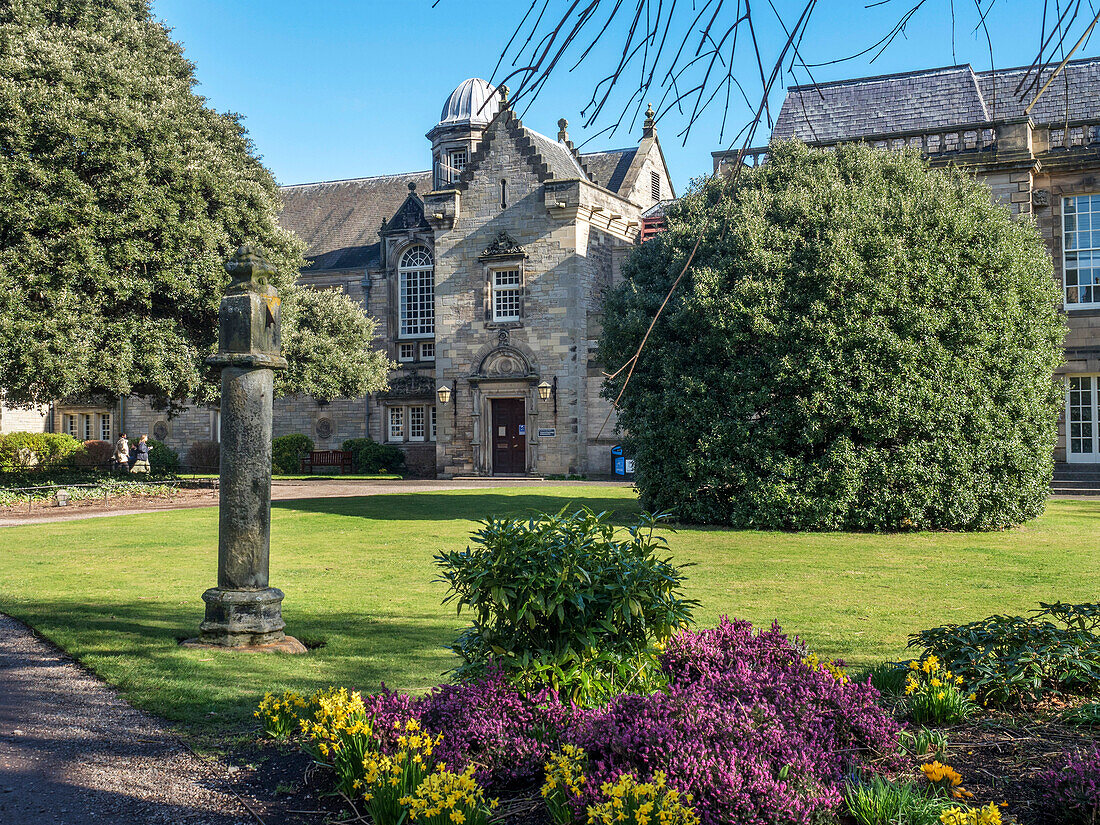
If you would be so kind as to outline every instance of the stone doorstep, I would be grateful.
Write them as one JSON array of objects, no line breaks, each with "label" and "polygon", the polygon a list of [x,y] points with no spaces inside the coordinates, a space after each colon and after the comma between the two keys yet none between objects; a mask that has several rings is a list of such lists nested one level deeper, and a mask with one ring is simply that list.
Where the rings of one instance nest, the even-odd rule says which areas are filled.
[{"label": "stone doorstep", "polygon": [[497,481],[506,480],[512,482],[518,481],[533,482],[537,483],[546,481],[544,477],[539,476],[504,474],[497,475],[473,475],[453,476],[450,480],[457,481],[475,481],[492,483]]}]

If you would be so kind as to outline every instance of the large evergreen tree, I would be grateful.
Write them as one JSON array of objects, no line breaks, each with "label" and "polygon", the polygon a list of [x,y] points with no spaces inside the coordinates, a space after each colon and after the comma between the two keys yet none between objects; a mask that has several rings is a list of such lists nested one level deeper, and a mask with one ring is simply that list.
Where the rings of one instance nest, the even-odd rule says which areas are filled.
[{"label": "large evergreen tree", "polygon": [[[620,423],[636,461],[637,484],[647,508],[668,509],[687,521],[770,529],[989,529],[1015,524],[1041,513],[1048,491],[1060,397],[1051,375],[1061,361],[1064,329],[1049,255],[1034,223],[992,203],[990,190],[958,170],[933,171],[917,153],[880,151],[858,144],[827,152],[789,143],[772,145],[769,163],[744,171],[739,181],[707,179],[668,212],[669,231],[640,247],[624,266],[625,282],[607,299],[600,360],[614,369],[629,359],[701,233],[696,259],[655,327],[622,398]],[[613,399],[623,385],[625,369],[605,389]]]},{"label": "large evergreen tree", "polygon": [[[152,19],[147,0],[7,0],[0,8],[0,388],[9,402],[32,403],[90,393],[139,394],[161,402],[210,399],[217,388],[202,359],[216,348],[217,308],[227,278],[221,265],[241,243],[253,243],[272,263],[288,309],[287,341],[303,341],[293,328],[298,294],[292,284],[303,262],[301,242],[278,226],[279,194],[273,178],[261,163],[237,115],[216,113],[195,93],[193,68],[163,25]],[[297,361],[281,384],[283,390],[330,397],[334,390],[354,396],[381,386],[386,360],[371,355],[372,324],[350,315],[351,300],[330,295],[322,304],[342,303],[335,317],[353,322],[316,324],[306,337],[313,343],[287,353]],[[309,357],[332,350],[316,339],[329,333],[355,356],[327,365],[308,364]]]}]

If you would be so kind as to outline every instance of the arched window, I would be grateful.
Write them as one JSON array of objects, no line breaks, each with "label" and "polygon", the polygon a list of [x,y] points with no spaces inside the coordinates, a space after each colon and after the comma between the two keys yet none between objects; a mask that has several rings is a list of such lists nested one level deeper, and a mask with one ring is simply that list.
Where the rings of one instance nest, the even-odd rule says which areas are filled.
[{"label": "arched window", "polygon": [[426,246],[418,245],[410,248],[401,255],[398,268],[399,284],[399,337],[410,337],[428,335],[434,335],[434,266],[431,252]]}]

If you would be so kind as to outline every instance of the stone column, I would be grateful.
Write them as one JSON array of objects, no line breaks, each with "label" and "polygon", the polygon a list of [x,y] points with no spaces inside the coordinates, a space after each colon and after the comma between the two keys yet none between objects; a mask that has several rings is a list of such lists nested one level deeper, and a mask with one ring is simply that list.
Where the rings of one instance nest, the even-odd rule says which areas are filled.
[{"label": "stone column", "polygon": [[221,368],[221,436],[218,583],[202,595],[206,608],[198,644],[242,650],[278,650],[286,652],[306,652],[300,641],[285,635],[281,609],[284,592],[269,586],[270,512],[272,458],[273,371],[288,366],[281,353],[280,298],[269,282],[274,270],[249,246],[243,246],[225,266],[232,279],[219,310],[219,352],[206,360],[209,365]]}]

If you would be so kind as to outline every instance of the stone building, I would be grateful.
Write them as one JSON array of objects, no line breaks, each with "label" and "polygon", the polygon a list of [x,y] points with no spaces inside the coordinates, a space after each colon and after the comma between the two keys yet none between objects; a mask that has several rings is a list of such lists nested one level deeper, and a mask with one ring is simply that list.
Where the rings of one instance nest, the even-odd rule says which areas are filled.
[{"label": "stone building", "polygon": [[[1017,94],[1027,69],[976,72],[966,65],[790,88],[772,131],[772,139],[798,139],[822,147],[860,140],[883,148],[918,147],[934,165],[952,164],[970,170],[992,188],[994,198],[1009,207],[1013,213],[1036,221],[1051,252],[1068,328],[1064,364],[1057,373],[1065,385],[1065,406],[1055,461],[1096,466],[1089,469],[1100,471],[1100,193],[1100,57],[1070,62],[1029,112],[1025,110],[1054,69],[1044,69],[1037,85],[1031,88],[1032,75]],[[716,173],[733,161],[736,153],[715,152],[714,166]],[[751,149],[747,162],[756,163],[766,158],[767,147]]]},{"label": "stone building", "polygon": [[[615,280],[622,259],[638,241],[647,209],[675,197],[650,110],[638,145],[623,149],[580,154],[569,139],[562,119],[556,140],[526,127],[509,107],[504,87],[498,92],[482,79],[468,79],[447,98],[439,121],[428,133],[430,170],[282,187],[282,224],[306,241],[308,265],[300,280],[311,287],[343,289],[379,322],[379,345],[397,364],[388,391],[377,396],[320,403],[308,397],[275,400],[275,436],[297,432],[310,436],[318,449],[337,449],[345,439],[365,436],[403,448],[411,471],[421,475],[560,474],[609,474],[615,427],[606,401],[599,396],[604,376],[592,356],[600,331],[601,295]],[[219,439],[218,410],[193,408],[170,418],[138,399],[90,399],[79,403],[53,405],[47,416],[53,428],[82,438],[116,438],[120,427],[160,439],[183,453],[193,442]]]}]

